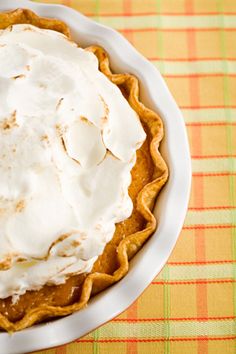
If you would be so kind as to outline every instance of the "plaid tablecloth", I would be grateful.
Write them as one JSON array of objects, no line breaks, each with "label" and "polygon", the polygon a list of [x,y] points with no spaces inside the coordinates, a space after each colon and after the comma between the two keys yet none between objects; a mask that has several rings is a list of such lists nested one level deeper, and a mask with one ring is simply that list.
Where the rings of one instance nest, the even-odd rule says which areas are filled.
[{"label": "plaid tablecloth", "polygon": [[180,237],[169,262],[143,294],[126,312],[83,338],[71,344],[39,353],[50,354],[147,354],[231,354],[236,353],[236,154],[236,0],[230,0],[63,0],[52,0],[43,2],[61,3],[74,8],[101,23],[111,26],[119,31],[161,71],[185,118],[191,149],[193,173],[192,190],[188,214]]}]

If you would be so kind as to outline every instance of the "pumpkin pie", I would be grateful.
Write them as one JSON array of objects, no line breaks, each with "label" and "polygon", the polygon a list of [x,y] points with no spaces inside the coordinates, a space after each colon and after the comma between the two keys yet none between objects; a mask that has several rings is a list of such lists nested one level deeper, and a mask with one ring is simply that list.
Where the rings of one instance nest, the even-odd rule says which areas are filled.
[{"label": "pumpkin pie", "polygon": [[110,69],[108,54],[101,47],[93,46],[83,49],[72,40],[68,26],[59,20],[42,18],[27,9],[19,9],[0,15],[0,137],[0,328],[10,332],[20,330],[46,319],[70,314],[86,306],[90,298],[121,279],[128,272],[130,259],[135,255],[155,230],[157,222],[152,212],[156,197],[168,179],[167,167],[158,149],[163,136],[163,124],[158,114],[144,106],[139,99],[139,86],[137,78],[127,73],[115,74]]}]

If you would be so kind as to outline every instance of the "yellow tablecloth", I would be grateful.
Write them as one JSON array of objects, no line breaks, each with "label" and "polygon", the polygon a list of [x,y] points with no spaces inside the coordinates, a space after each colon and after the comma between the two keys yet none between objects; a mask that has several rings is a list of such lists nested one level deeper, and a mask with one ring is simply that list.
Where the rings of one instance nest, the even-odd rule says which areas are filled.
[{"label": "yellow tablecloth", "polygon": [[133,306],[117,318],[74,343],[56,349],[46,350],[43,354],[147,354],[231,354],[236,353],[236,167],[236,0],[72,0],[52,0],[43,2],[61,3],[74,8],[101,23],[111,26],[119,31],[160,70],[183,113],[188,131],[191,149],[193,173],[192,190],[189,209],[183,229],[174,251],[167,265]]}]

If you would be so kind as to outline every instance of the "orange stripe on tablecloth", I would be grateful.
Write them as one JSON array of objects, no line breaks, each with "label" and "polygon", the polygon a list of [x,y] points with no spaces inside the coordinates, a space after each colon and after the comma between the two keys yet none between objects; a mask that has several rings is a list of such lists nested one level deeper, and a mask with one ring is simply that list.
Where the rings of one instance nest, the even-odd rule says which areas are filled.
[{"label": "orange stripe on tablecloth", "polygon": [[124,12],[122,15],[123,17],[123,15],[126,16],[130,16],[132,13],[132,5],[131,0],[123,0],[123,4]]},{"label": "orange stripe on tablecloth", "polygon": [[[204,318],[198,317],[169,317],[168,320],[173,321],[209,321],[207,320],[213,321],[217,321],[234,320],[236,317],[234,316],[225,316],[221,317],[210,317]],[[164,317],[160,317],[162,318],[138,318],[134,319],[118,318],[113,319],[112,322],[153,322],[164,321],[167,319]]]},{"label": "orange stripe on tablecloth", "polygon": [[[232,283],[236,283],[236,279],[235,279],[229,278],[231,279],[216,279],[218,280],[211,279],[197,280],[199,279],[186,281],[185,280],[181,281],[173,281],[169,280],[168,283],[170,285],[185,285],[204,284],[217,284]],[[150,284],[157,285],[163,285],[168,282],[163,280],[161,281],[154,281]]]},{"label": "orange stripe on tablecloth", "polygon": [[214,159],[229,158],[235,158],[236,156],[236,154],[231,154],[233,155],[228,154],[226,155],[192,155],[190,156],[194,159]]},{"label": "orange stripe on tablecloth", "polygon": [[137,301],[136,301],[128,308],[127,313],[127,319],[132,318],[137,318]]},{"label": "orange stripe on tablecloth", "polygon": [[220,61],[224,60],[231,61],[236,61],[236,57],[195,57],[177,58],[159,57],[147,57],[148,60],[153,61],[157,61],[161,60],[169,62],[184,62],[201,61]]},{"label": "orange stripe on tablecloth", "polygon": [[[207,300],[207,283],[201,282],[196,282],[196,297],[197,317],[208,317]],[[196,106],[200,105],[199,88],[199,78],[207,75],[201,74],[194,74],[186,76],[189,78],[190,99],[191,105]],[[198,229],[194,228],[195,236],[195,251],[196,261],[205,261],[205,229]],[[204,182],[203,177],[196,179],[193,187],[193,191],[194,201],[196,205],[204,206]],[[193,133],[194,135],[192,139],[193,149],[198,155],[202,155],[202,142],[201,127],[202,126],[198,125],[194,127]],[[197,57],[196,31],[186,31],[187,38],[188,54],[189,57],[193,56]],[[198,341],[198,354],[207,354],[208,348],[207,342]],[[194,5],[193,0],[185,0],[185,5],[186,13],[194,13]],[[183,75],[169,75],[168,77],[183,77]]]},{"label": "orange stripe on tablecloth", "polygon": [[182,109],[195,109],[193,110],[198,109],[224,109],[228,108],[231,109],[235,109],[236,107],[236,105],[194,105],[196,106],[190,105],[180,105],[178,106]]},{"label": "orange stripe on tablecloth", "polygon": [[[137,301],[135,301],[128,309],[126,312],[127,316],[127,321],[131,320],[132,319],[137,320]],[[138,352],[137,343],[133,342],[127,342],[127,354],[136,354]]]},{"label": "orange stripe on tablecloth", "polygon": [[168,264],[172,266],[185,265],[198,265],[215,264],[227,264],[227,263],[231,264],[236,263],[236,260],[218,260],[208,261],[204,260],[206,261],[189,261],[183,262],[168,262]]},{"label": "orange stripe on tablecloth", "polygon": [[191,175],[194,177],[203,177],[201,176],[208,177],[213,177],[228,176],[232,176],[230,175],[236,176],[236,172],[230,172],[227,171],[219,173],[217,172],[206,173],[204,172],[195,172]]},{"label": "orange stripe on tablecloth", "polygon": [[[132,13],[132,5],[131,0],[123,0],[123,12],[122,17],[123,15],[126,16],[130,16]],[[125,34],[126,38],[132,43],[133,43],[133,31],[130,29],[129,28]]]},{"label": "orange stripe on tablecloth", "polygon": [[185,123],[185,125],[189,127],[194,126],[192,127],[199,126],[236,126],[236,122],[225,122],[221,121],[223,122],[197,122]]},{"label": "orange stripe on tablecloth", "polygon": [[215,224],[211,225],[205,225],[197,224],[199,225],[195,225],[185,226],[181,229],[185,230],[204,229],[227,229],[236,228],[236,225],[227,224],[225,225],[219,224],[213,225]]},{"label": "orange stripe on tablecloth", "polygon": [[162,74],[163,77],[168,78],[199,78],[216,77],[234,77],[232,78],[236,77],[236,73],[220,73],[216,72],[214,73],[200,73],[188,74],[190,73],[182,74]]},{"label": "orange stripe on tablecloth", "polygon": [[220,32],[223,30],[226,32],[236,32],[236,27],[226,28],[215,27],[209,28],[195,28],[197,27],[191,28],[190,27],[184,28],[163,28],[151,27],[149,28],[129,28],[119,29],[120,32],[124,33],[130,31],[136,33],[155,32],[183,32],[187,33],[192,32],[196,33],[197,32]]},{"label": "orange stripe on tablecloth", "polygon": [[[208,316],[207,295],[207,283],[196,282],[196,290],[197,312],[197,316],[202,317],[206,317]],[[196,235],[195,244],[195,248],[196,260],[199,261],[203,261],[206,259],[205,250],[205,229],[195,229],[195,237]],[[199,348],[199,354],[203,354],[203,348],[201,348],[201,351]]]},{"label": "orange stripe on tablecloth", "polygon": [[[136,12],[134,11],[129,14],[125,13],[99,13],[99,16],[102,17],[119,17],[123,16],[127,17],[132,16],[153,16],[157,15],[157,12]],[[219,15],[219,12],[204,12],[186,13],[182,13],[162,12],[161,15],[164,16],[206,16],[213,15],[211,16]],[[220,14],[222,15],[231,16],[235,16],[236,14],[236,12],[224,12]],[[94,13],[85,13],[86,16],[94,16]]]},{"label": "orange stripe on tablecloth", "polygon": [[55,354],[66,354],[67,352],[66,345],[65,345],[63,346],[62,346],[55,348]]},{"label": "orange stripe on tablecloth", "polygon": [[71,6],[71,0],[62,0],[62,4],[69,7]]},{"label": "orange stripe on tablecloth", "polygon": [[220,209],[218,210],[232,209],[236,209],[236,206],[211,206],[209,207],[189,207],[188,210],[197,211],[212,210],[216,210]]},{"label": "orange stripe on tablecloth", "polygon": [[[120,338],[104,339],[100,339],[96,341],[102,343],[123,342],[165,342],[166,338],[164,337],[162,338],[125,338]],[[204,336],[200,337],[180,337],[174,338],[176,337],[171,337],[167,340],[175,342],[177,341],[196,341],[200,340],[205,341],[212,341],[217,340],[215,341],[222,340],[232,340],[236,339],[236,336],[213,337]],[[92,339],[80,339],[76,341],[79,342],[85,342],[89,343],[95,341]]]}]

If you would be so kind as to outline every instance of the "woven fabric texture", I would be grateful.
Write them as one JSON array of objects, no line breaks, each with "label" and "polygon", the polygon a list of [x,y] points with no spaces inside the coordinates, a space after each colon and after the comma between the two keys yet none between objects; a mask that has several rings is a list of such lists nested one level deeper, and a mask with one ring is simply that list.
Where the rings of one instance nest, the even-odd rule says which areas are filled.
[{"label": "woven fabric texture", "polygon": [[40,1],[47,3],[60,3],[74,8],[98,22],[112,27],[121,33],[161,71],[183,114],[188,132],[191,150],[193,174],[191,198],[184,226],[174,251],[165,267],[143,294],[130,308],[121,315],[83,338],[71,344],[37,353],[50,354],[159,354],[236,354],[236,150],[236,1],[232,0],[63,0]]}]

